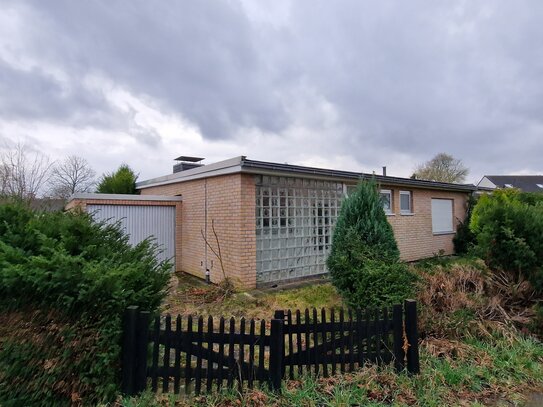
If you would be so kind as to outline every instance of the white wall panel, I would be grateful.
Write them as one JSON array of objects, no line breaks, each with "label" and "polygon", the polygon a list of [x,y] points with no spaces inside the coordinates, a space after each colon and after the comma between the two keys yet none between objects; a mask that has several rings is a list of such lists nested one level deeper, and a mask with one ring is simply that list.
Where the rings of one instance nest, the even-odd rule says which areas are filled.
[{"label": "white wall panel", "polygon": [[120,221],[122,227],[129,236],[129,240],[130,244],[134,245],[151,236],[155,238],[157,243],[164,251],[158,255],[159,260],[171,259],[173,265],[175,258],[175,207],[169,206],[149,206],[89,204],[86,211],[92,215],[98,221],[104,220],[109,223],[113,223]]}]

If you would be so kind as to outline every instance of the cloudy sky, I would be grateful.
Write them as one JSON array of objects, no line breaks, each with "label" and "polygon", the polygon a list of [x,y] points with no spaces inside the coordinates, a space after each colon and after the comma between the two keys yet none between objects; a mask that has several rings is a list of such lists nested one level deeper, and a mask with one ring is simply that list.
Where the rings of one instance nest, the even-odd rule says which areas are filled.
[{"label": "cloudy sky", "polygon": [[443,151],[463,160],[471,170],[468,182],[477,182],[482,174],[543,173],[543,2],[539,0],[393,1],[240,0],[146,1],[0,0],[0,146],[22,141],[56,159],[72,154],[84,156],[99,173],[115,169],[122,162],[128,163],[145,179],[170,173],[174,156],[196,154],[212,162],[240,155],[253,159],[370,172],[386,164],[389,175],[409,176],[416,165]]}]

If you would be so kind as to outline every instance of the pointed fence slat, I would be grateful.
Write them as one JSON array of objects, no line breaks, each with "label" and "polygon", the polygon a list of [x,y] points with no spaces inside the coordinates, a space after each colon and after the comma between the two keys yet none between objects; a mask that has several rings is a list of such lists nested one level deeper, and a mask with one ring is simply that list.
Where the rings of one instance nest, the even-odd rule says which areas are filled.
[{"label": "pointed fence slat", "polygon": [[[297,342],[297,352],[299,356],[298,359],[298,376],[302,376],[303,372],[303,368],[302,359],[300,356],[302,353],[302,335],[300,330],[298,330],[296,334]],[[301,325],[301,317],[300,310],[296,310],[296,325],[299,326]]]},{"label": "pointed fence slat", "polygon": [[[223,384],[223,372],[224,374],[223,366],[224,356],[225,358],[224,345],[225,345],[224,341],[219,341],[218,362],[217,367],[218,371],[217,380],[217,389],[220,390]],[[222,338],[224,336],[225,328],[225,322],[224,317],[221,317],[219,324],[219,334]]]},{"label": "pointed fence slat", "polygon": [[349,323],[348,321],[349,331],[350,333],[348,338],[349,344],[348,342],[349,349],[348,353],[349,357],[349,371],[352,372],[354,371],[354,335],[355,337],[354,330],[355,327],[353,319],[353,314],[352,310],[349,309],[348,313]]},{"label": "pointed fence slat", "polygon": [[344,310],[340,308],[340,315],[339,313],[340,323],[340,336],[341,334],[340,341],[340,365],[341,373],[345,373],[345,331]]},{"label": "pointed fence slat", "polygon": [[212,353],[213,349],[213,335],[214,330],[213,325],[213,317],[209,315],[208,320],[208,324],[207,331],[208,335],[207,348],[208,353],[207,362],[206,390],[208,393],[211,391],[213,382],[213,362],[211,358]]},{"label": "pointed fence slat", "polygon": [[202,377],[202,359],[203,329],[203,318],[201,315],[198,319],[196,348],[198,349],[197,355],[195,374],[195,394],[199,395],[201,391]]},{"label": "pointed fence slat", "polygon": [[234,339],[235,329],[235,319],[232,317],[230,320],[229,338],[228,361],[228,377],[227,384],[228,388],[232,388],[234,379],[235,359]]},{"label": "pointed fence slat", "polygon": [[312,361],[310,349],[310,332],[309,328],[310,324],[309,309],[306,308],[304,313],[305,319],[305,324],[301,326],[304,327],[305,341],[306,366],[306,373],[310,375]]},{"label": "pointed fence slat", "polygon": [[192,370],[192,357],[193,325],[192,315],[189,315],[187,322],[187,332],[185,336],[186,361],[185,368],[185,390],[186,394],[190,394],[190,389]]},{"label": "pointed fence slat", "polygon": [[250,319],[249,338],[250,336],[249,343],[250,343],[249,348],[249,371],[247,379],[249,388],[253,390],[254,370],[255,347],[255,323],[254,319]]},{"label": "pointed fence slat", "polygon": [[331,335],[331,373],[333,377],[336,373],[336,357],[335,359],[336,351],[336,341],[335,320],[335,311],[332,307],[330,316],[331,328],[330,337]]},{"label": "pointed fence slat", "polygon": [[318,349],[318,332],[319,334],[318,319],[317,311],[314,307],[313,312],[313,335],[314,355],[314,359],[315,375],[318,376],[319,374],[319,361],[320,357]]},{"label": "pointed fence slat", "polygon": [[[180,389],[181,364],[181,349],[180,345],[175,347],[174,378],[174,393],[179,395]],[[182,319],[179,314],[176,319],[176,328],[175,335],[174,339],[176,344],[180,344],[182,340]]]},{"label": "pointed fence slat", "polygon": [[[170,355],[171,349],[170,345],[171,339],[171,316],[167,313],[165,320],[165,343],[163,359],[163,367],[170,367]],[[162,377],[162,391],[166,394],[169,390],[169,378],[166,373],[166,369],[164,369]]]},{"label": "pointed fence slat", "polygon": [[[327,340],[326,319],[326,313],[325,308],[321,308],[321,322],[322,328],[321,333],[323,340],[323,344],[327,344]],[[328,363],[324,361],[323,366],[323,375],[324,377],[328,377]],[[323,355],[327,355],[328,350],[328,346],[322,349],[324,350]]]}]

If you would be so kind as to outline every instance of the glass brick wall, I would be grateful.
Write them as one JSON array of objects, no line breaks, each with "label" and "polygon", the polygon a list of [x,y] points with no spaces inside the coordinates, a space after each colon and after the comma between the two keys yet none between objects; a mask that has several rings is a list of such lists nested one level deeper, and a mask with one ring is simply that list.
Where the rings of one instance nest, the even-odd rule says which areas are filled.
[{"label": "glass brick wall", "polygon": [[344,192],[342,183],[299,178],[268,176],[259,176],[256,180],[256,236],[257,284],[264,284],[323,274],[327,272],[325,262],[331,247],[332,230],[336,222]]}]

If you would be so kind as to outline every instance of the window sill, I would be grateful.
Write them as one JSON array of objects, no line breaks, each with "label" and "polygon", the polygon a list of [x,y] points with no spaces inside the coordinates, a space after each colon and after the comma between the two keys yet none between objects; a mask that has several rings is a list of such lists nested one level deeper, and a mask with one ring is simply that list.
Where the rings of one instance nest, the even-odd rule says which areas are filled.
[{"label": "window sill", "polygon": [[401,212],[400,215],[405,216],[413,216],[416,214],[412,212]]},{"label": "window sill", "polygon": [[385,215],[388,216],[394,216],[397,214],[390,212],[391,213],[386,212],[385,211]]},{"label": "window sill", "polygon": [[449,231],[445,232],[433,232],[433,234],[434,236],[447,235],[455,234],[457,232],[453,231]]}]

